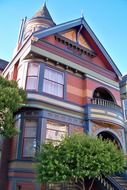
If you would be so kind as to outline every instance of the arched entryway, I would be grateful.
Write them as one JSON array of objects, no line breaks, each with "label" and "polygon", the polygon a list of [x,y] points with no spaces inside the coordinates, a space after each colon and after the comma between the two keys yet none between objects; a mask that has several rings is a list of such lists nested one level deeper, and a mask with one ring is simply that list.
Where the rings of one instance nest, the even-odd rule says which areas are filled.
[{"label": "arched entryway", "polygon": [[119,149],[123,149],[122,148],[121,144],[118,138],[112,133],[108,131],[103,131],[101,132],[96,136],[100,137],[105,140],[111,140]]}]

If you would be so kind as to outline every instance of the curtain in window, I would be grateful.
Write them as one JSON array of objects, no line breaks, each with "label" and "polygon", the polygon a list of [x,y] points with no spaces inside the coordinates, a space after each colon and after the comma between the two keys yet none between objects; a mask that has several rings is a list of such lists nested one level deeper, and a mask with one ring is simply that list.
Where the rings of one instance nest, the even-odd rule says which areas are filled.
[{"label": "curtain in window", "polygon": [[64,81],[64,77],[63,73],[55,70],[54,69],[46,68],[45,71],[44,76],[43,91],[43,92],[47,92],[46,93],[54,95],[59,97],[63,97],[63,89]]},{"label": "curtain in window", "polygon": [[35,154],[36,148],[36,144],[37,128],[37,120],[35,119],[25,119],[24,126],[23,141],[23,149],[22,153],[23,157],[33,157]]},{"label": "curtain in window", "polygon": [[27,90],[37,90],[38,86],[38,82],[39,70],[39,66],[40,68],[39,64],[33,63],[29,63],[28,68],[27,78],[26,87]]}]

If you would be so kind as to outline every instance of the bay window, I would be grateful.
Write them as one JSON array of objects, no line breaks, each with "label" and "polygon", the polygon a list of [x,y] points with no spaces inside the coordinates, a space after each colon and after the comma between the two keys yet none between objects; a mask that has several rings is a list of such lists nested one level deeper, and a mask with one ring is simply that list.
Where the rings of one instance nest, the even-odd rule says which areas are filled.
[{"label": "bay window", "polygon": [[24,119],[24,124],[23,139],[23,144],[22,153],[22,157],[33,157],[35,154],[36,150],[36,146],[37,132],[38,120],[36,119],[31,118],[29,119]]},{"label": "bay window", "polygon": [[29,63],[28,68],[27,77],[26,86],[26,90],[33,90],[37,91],[38,89],[38,85],[39,71],[40,65],[36,63]]},{"label": "bay window", "polygon": [[43,92],[59,97],[63,97],[64,80],[64,74],[61,72],[48,67],[46,67],[44,73],[43,91]]}]

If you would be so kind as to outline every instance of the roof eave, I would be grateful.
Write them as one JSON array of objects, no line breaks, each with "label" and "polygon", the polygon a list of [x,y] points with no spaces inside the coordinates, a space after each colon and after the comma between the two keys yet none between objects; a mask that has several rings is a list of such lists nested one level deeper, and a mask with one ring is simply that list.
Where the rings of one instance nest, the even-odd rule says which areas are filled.
[{"label": "roof eave", "polygon": [[110,64],[120,80],[122,76],[122,75],[120,71],[117,67],[113,60],[112,60],[110,56],[105,49],[94,33],[85,20],[83,16],[82,18],[81,18],[71,21],[61,24],[55,26],[47,29],[43,31],[37,32],[36,32],[33,34],[35,38],[36,38],[40,39],[49,35],[50,35],[61,32],[62,31],[64,31],[70,28],[72,28],[79,25],[83,24],[83,25],[97,45],[105,57]]}]

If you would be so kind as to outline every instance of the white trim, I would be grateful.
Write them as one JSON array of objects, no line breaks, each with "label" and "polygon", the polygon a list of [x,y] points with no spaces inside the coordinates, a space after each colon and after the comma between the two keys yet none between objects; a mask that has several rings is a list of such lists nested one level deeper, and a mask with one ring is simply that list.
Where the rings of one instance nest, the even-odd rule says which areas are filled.
[{"label": "white trim", "polygon": [[64,102],[60,101],[61,100],[56,100],[52,98],[47,97],[42,95],[32,93],[28,93],[27,96],[28,100],[32,99],[33,100],[38,100],[39,101],[48,103],[54,105],[62,107],[70,110],[74,110],[75,111],[84,113],[84,108],[83,108],[79,106]]},{"label": "white trim", "polygon": [[7,66],[4,70],[2,74],[4,75],[2,76],[6,76],[8,73],[10,69],[10,67],[14,66],[17,62],[18,60],[20,63],[19,59],[20,61],[22,57],[22,59],[30,52],[31,48],[31,40],[26,43],[28,44],[24,44],[26,45],[22,48],[24,49],[19,50],[19,51],[15,56],[13,59]]},{"label": "white trim", "polygon": [[96,81],[106,85],[113,88],[117,90],[121,90],[119,88],[108,83],[94,77],[88,74],[84,75],[89,78],[94,79]]},{"label": "white trim", "polygon": [[53,59],[51,60],[57,61],[64,64],[65,65],[69,66],[78,70],[82,72],[84,72],[84,74],[88,74],[90,76],[94,78],[94,77],[98,80],[100,81],[100,78],[102,83],[102,80],[105,84],[109,84],[110,86],[116,88],[114,89],[119,89],[119,85],[118,82],[116,82],[110,79],[103,76],[102,75],[95,72],[82,66],[77,64],[77,63],[70,61],[69,60],[58,55],[52,53],[46,50],[40,48],[33,45],[31,45],[31,51],[47,57]]}]

